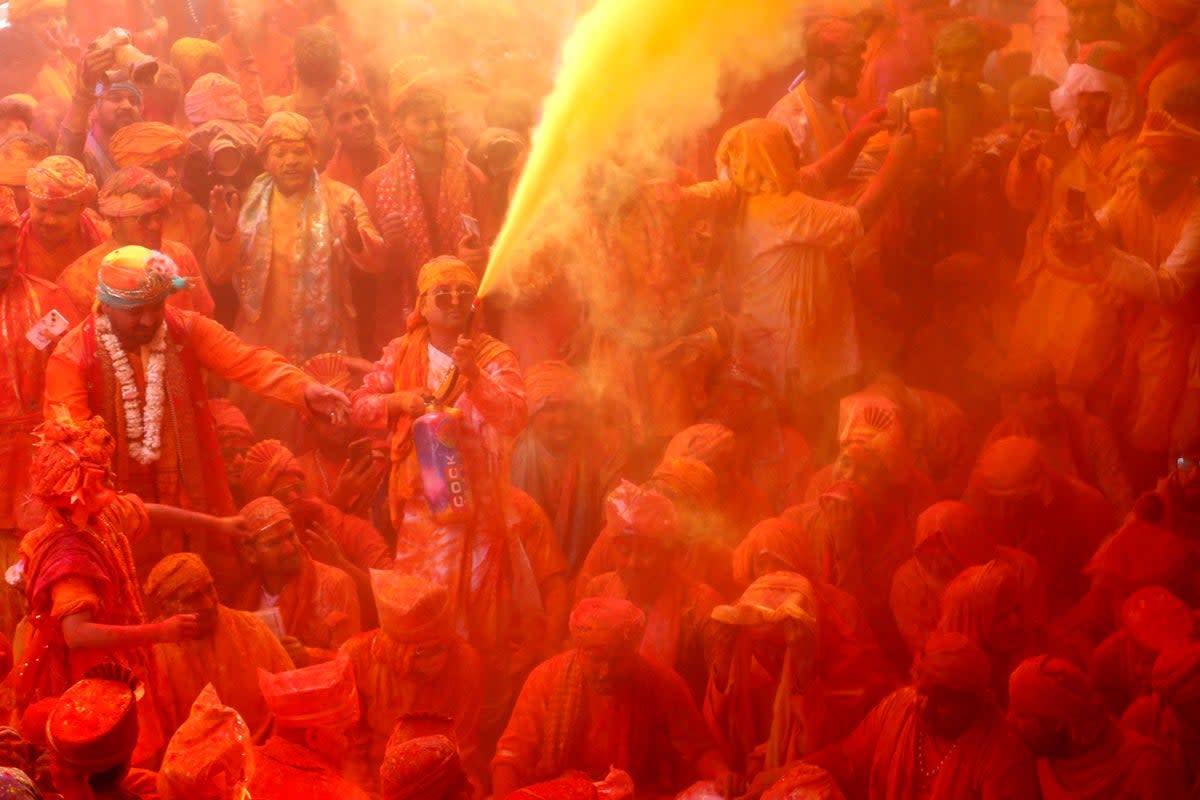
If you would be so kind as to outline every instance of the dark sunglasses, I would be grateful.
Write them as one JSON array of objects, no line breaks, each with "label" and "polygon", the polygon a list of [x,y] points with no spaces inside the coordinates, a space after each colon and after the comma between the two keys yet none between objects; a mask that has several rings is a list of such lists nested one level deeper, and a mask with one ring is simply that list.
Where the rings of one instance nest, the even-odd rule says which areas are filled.
[{"label": "dark sunglasses", "polygon": [[456,304],[469,305],[473,302],[476,293],[474,289],[468,288],[459,288],[457,289],[443,289],[432,292],[431,296],[437,308],[444,311],[449,310]]}]

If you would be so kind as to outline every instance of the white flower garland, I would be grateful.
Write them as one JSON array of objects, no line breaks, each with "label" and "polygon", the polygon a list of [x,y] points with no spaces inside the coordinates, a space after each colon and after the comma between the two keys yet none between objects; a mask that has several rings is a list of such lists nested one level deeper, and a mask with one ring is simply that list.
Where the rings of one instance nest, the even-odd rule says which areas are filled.
[{"label": "white flower garland", "polygon": [[165,325],[161,325],[150,345],[150,353],[146,370],[146,387],[144,407],[139,407],[140,398],[134,374],[124,348],[112,330],[111,323],[104,314],[96,314],[96,335],[110,358],[122,397],[130,454],[139,464],[148,465],[157,461],[161,452],[161,433],[165,396],[164,384],[166,343]]}]

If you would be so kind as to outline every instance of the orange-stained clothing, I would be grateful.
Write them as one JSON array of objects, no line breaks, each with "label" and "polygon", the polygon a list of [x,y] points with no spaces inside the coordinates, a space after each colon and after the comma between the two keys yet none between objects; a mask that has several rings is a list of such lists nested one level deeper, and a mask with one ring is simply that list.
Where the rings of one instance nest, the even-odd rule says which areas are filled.
[{"label": "orange-stained clothing", "polygon": [[373,158],[367,163],[357,163],[345,150],[340,141],[336,147],[333,154],[322,174],[324,178],[339,182],[361,192],[367,176],[386,163],[391,158],[383,139],[376,139],[372,149]]},{"label": "orange-stained clothing", "polygon": [[[262,95],[266,97],[290,95],[294,87],[294,59],[292,38],[265,24],[262,34],[248,43],[249,52],[253,57],[258,79],[261,84]],[[223,53],[226,65],[236,74],[235,80],[241,85],[246,81],[240,74],[248,68],[243,63],[245,54],[233,41],[232,34],[227,34],[216,41]]]},{"label": "orange-stained clothing", "polygon": [[312,751],[279,736],[273,736],[262,746],[254,748],[254,774],[248,788],[252,798],[288,800],[305,800],[321,798],[335,798],[339,800],[369,800],[368,795],[361,789],[340,776],[340,770],[330,765]]},{"label": "orange-stained clothing", "polygon": [[66,241],[52,250],[45,247],[36,236],[28,217],[28,211],[23,217],[19,234],[18,255],[18,268],[27,274],[49,281],[56,281],[63,270],[89,250],[110,238],[110,229],[92,209],[84,209],[77,228]]},{"label": "orange-stained clothing", "polygon": [[1184,798],[1189,796],[1182,768],[1171,762],[1164,748],[1157,743],[1137,733],[1112,725],[1110,733],[1093,749],[1076,758],[1064,759],[1038,759],[1037,767],[1043,800],[1108,800],[1115,797],[1124,800],[1158,800],[1162,798]]},{"label": "orange-stained clothing", "polygon": [[261,741],[269,722],[269,713],[257,681],[250,679],[257,669],[275,673],[291,670],[294,666],[286,651],[265,624],[250,613],[218,606],[216,628],[211,636],[201,639],[154,645],[154,657],[165,680],[161,712],[166,729],[173,731],[188,718],[193,702],[206,685],[212,684],[224,704],[234,708],[248,725],[255,740]]},{"label": "orange-stained clothing", "polygon": [[168,216],[163,220],[162,237],[164,241],[173,241],[181,243],[189,249],[198,264],[205,264],[209,244],[211,228],[208,215],[204,208],[198,205],[185,190],[177,188],[168,207]]},{"label": "orange-stained clothing", "polygon": [[[122,245],[111,239],[94,247],[63,270],[55,281],[71,298],[80,317],[88,315],[95,305],[99,266],[104,257]],[[180,276],[191,279],[191,286],[188,290],[172,294],[167,303],[178,309],[198,312],[206,316],[211,316],[214,308],[214,302],[201,274],[196,258],[185,244],[164,238],[159,249],[173,260],[178,267]]]},{"label": "orange-stained clothing", "polygon": [[[462,637],[452,634],[445,640],[446,654],[445,666],[435,675],[423,680],[403,677],[401,660],[405,646],[395,642],[377,629],[357,636],[342,645],[354,669],[360,704],[359,724],[352,738],[356,776],[376,774],[383,760],[387,743],[400,714],[428,712],[453,719],[454,736],[464,763],[471,769],[476,759],[483,692],[482,668],[479,655]],[[429,643],[415,643],[424,647]]]}]

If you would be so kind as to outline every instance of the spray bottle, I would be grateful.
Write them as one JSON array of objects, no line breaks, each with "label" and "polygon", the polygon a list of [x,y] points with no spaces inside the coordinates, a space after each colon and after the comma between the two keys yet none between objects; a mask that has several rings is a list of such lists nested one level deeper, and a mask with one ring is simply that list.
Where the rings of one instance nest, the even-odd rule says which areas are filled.
[{"label": "spray bottle", "polygon": [[[413,439],[421,474],[423,492],[431,510],[434,521],[439,524],[465,523],[473,519],[475,510],[473,498],[461,447],[462,411],[446,403],[453,396],[461,376],[456,365],[450,370],[437,393],[426,398],[426,413],[413,422]],[[467,316],[466,331],[471,332],[476,313],[480,305],[480,298],[476,297]]]}]

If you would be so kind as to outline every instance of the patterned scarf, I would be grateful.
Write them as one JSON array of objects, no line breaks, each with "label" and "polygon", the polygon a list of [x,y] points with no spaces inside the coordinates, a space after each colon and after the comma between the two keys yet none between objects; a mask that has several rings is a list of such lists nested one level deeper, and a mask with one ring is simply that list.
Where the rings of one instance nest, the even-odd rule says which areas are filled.
[{"label": "patterned scarf", "polygon": [[[312,185],[305,198],[301,214],[301,228],[293,244],[292,326],[290,352],[284,354],[294,363],[300,363],[317,354],[337,351],[344,347],[346,339],[337,312],[333,277],[339,245],[325,188],[314,171]],[[269,174],[263,173],[250,186],[240,217],[242,269],[237,278],[237,290],[242,309],[251,322],[258,321],[263,311],[265,295],[272,262],[272,233],[270,221],[270,210],[275,181]]]}]

